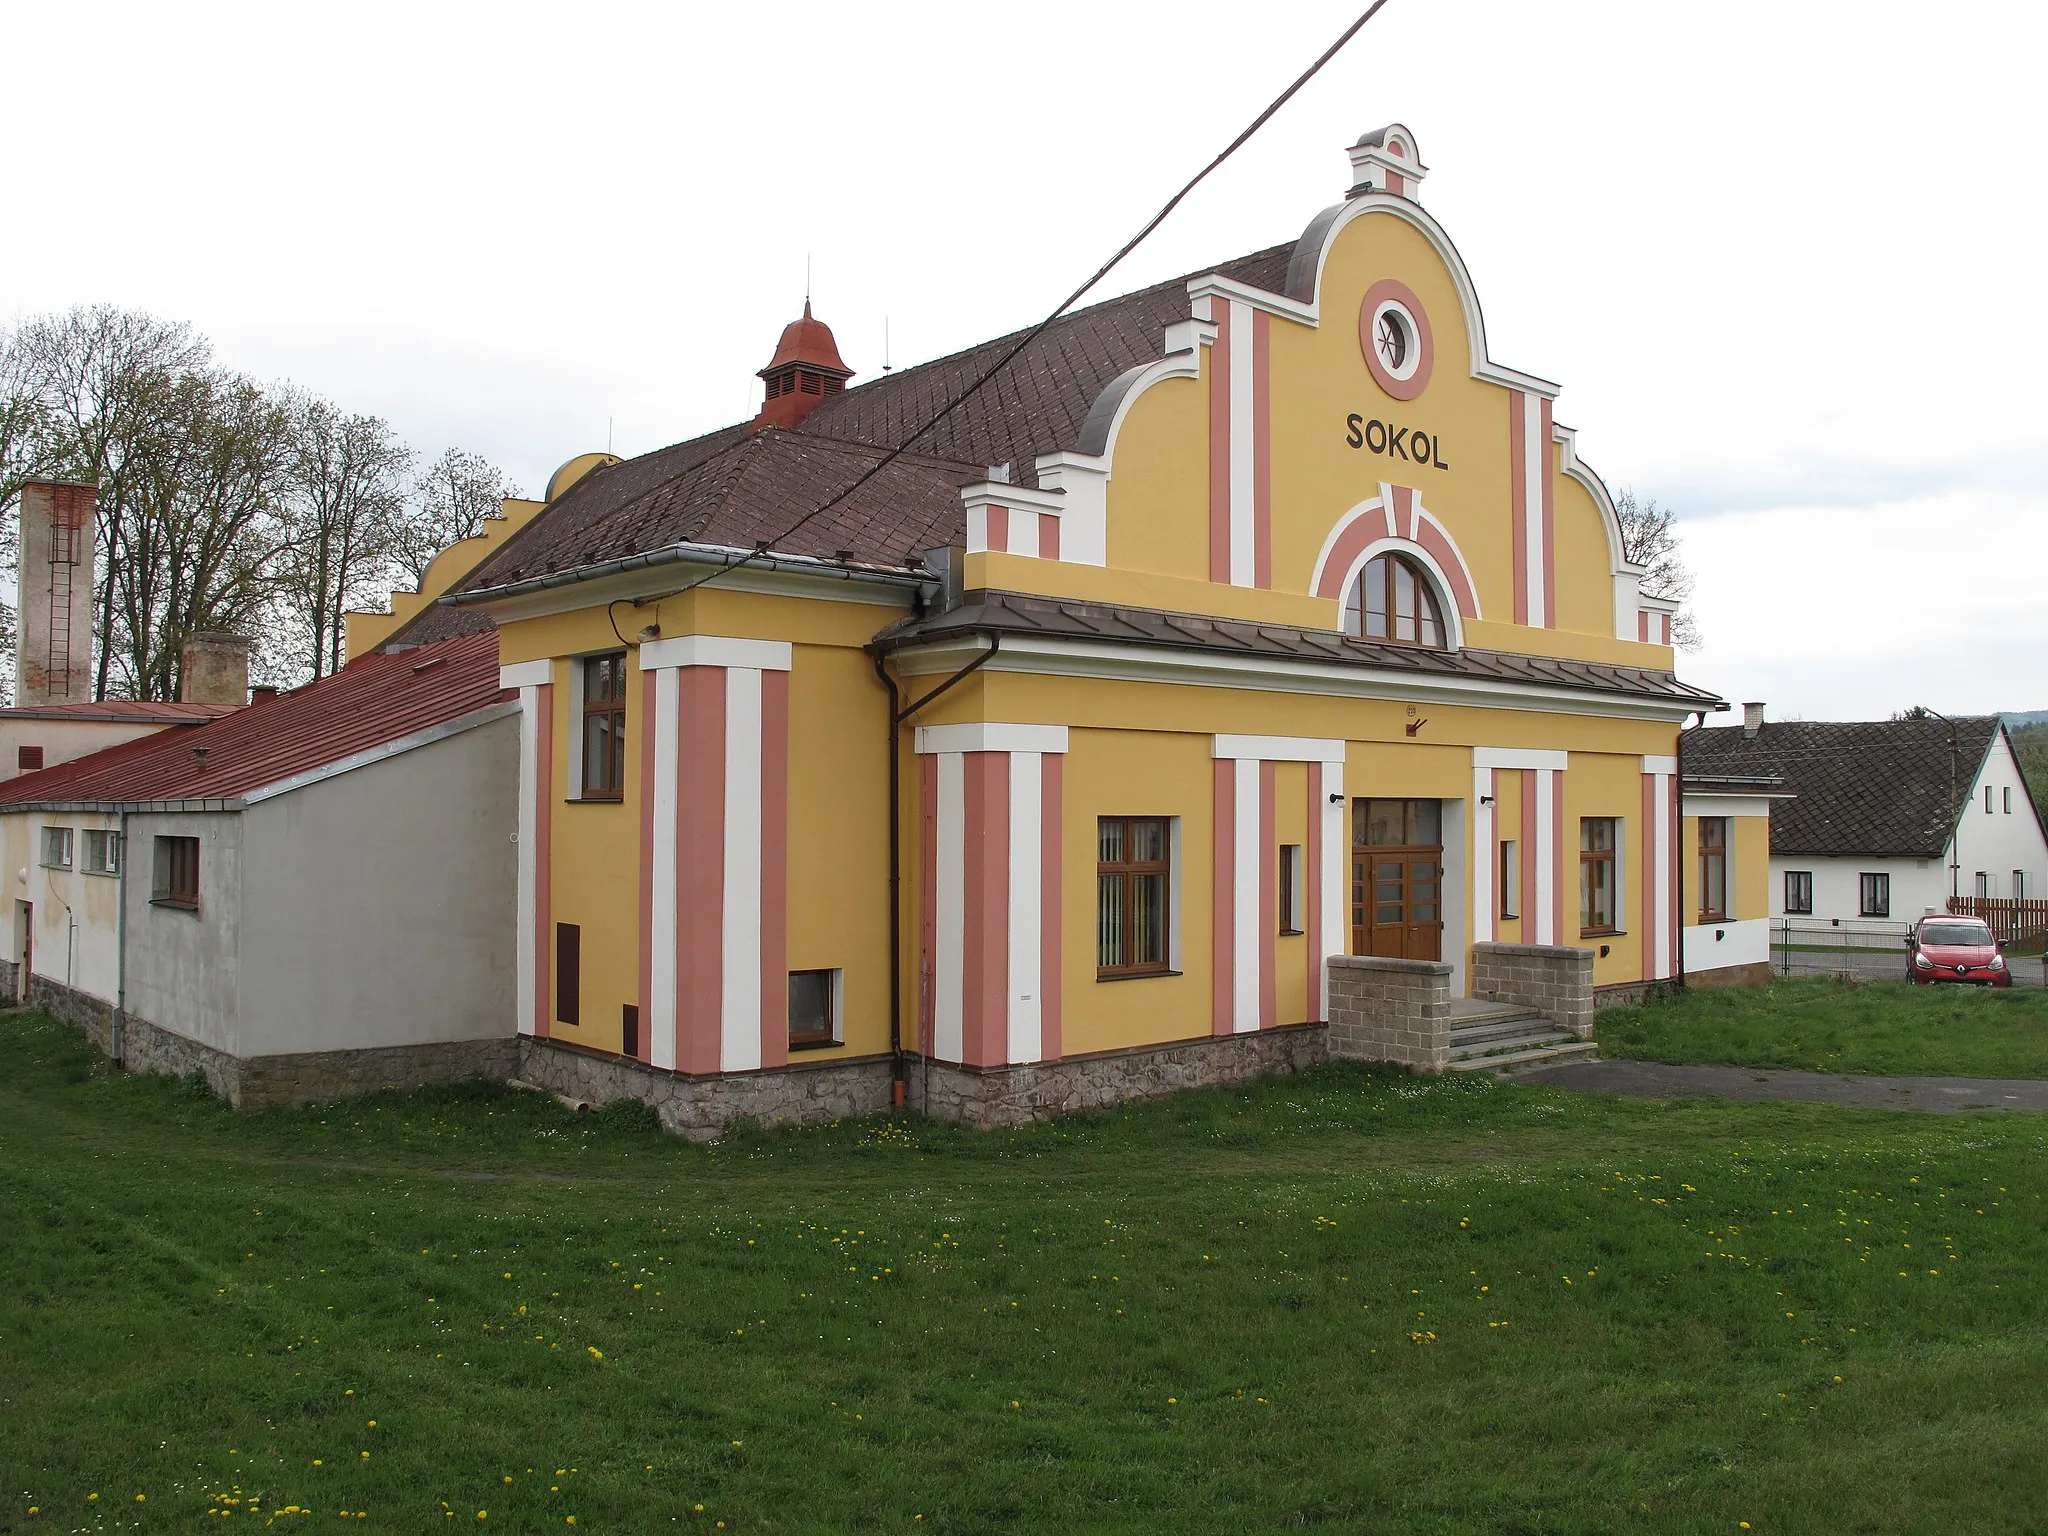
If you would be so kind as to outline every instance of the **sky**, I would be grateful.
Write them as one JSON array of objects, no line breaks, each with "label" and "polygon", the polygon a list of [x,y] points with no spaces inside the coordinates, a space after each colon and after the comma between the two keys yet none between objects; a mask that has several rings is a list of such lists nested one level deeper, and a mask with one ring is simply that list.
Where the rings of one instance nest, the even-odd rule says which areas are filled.
[{"label": "sky", "polygon": [[[1034,321],[1107,256],[1345,27],[1360,0],[1243,5],[1042,0],[1023,8],[901,3],[661,4],[35,4],[0,0],[8,103],[0,140],[0,318],[104,301],[193,322],[228,365],[385,417],[426,456],[452,444],[486,453],[531,495],[576,452],[639,453],[751,415],[775,338],[809,292],[859,375],[935,357]],[[1494,360],[1562,383],[1557,412],[1596,471],[1678,513],[1704,641],[1681,675],[1780,718],[1874,718],[1919,702],[1949,712],[2048,708],[2048,374],[2036,64],[2048,42],[2048,9],[2020,4],[1729,3],[1707,8],[1579,0],[1396,0],[1106,283],[1104,297],[1291,238],[1349,184],[1343,145],[1386,121],[1407,123],[1431,172],[1419,195],[1460,247],[1482,298]]]}]

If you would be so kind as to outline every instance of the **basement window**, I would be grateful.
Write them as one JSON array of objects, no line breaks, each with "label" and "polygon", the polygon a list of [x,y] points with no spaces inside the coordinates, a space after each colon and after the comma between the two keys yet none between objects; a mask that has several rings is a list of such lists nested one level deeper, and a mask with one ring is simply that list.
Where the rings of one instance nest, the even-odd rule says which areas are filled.
[{"label": "basement window", "polygon": [[835,969],[792,971],[788,978],[788,1044],[791,1049],[809,1049],[830,1047],[841,1043],[841,998],[843,972]]},{"label": "basement window", "polygon": [[88,829],[85,831],[82,868],[84,872],[98,875],[115,876],[121,872],[121,836],[116,830]]},{"label": "basement window", "polygon": [[199,903],[199,838],[191,836],[157,836],[154,840],[154,863],[151,900],[153,904],[197,911]]},{"label": "basement window", "polygon": [[69,827],[45,826],[42,831],[41,863],[45,868],[70,869],[73,863],[73,829]]}]

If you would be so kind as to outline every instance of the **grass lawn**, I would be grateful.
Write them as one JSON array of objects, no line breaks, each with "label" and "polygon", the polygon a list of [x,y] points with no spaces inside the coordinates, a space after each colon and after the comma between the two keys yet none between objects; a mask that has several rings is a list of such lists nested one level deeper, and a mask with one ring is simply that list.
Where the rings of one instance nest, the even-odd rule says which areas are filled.
[{"label": "grass lawn", "polygon": [[1348,1066],[1011,1133],[977,1134],[896,1119],[695,1146],[663,1137],[640,1112],[574,1117],[534,1094],[421,1092],[241,1118],[179,1083],[115,1078],[61,1025],[0,1020],[10,1070],[0,1082],[0,1530],[179,1531],[224,1523],[385,1530],[908,1532],[1227,1532],[1279,1528],[1404,1532],[2035,1531],[2048,1504],[2048,1118],[1606,1100],[1464,1074],[1429,1080]]},{"label": "grass lawn", "polygon": [[1723,1064],[1872,1074],[1986,1077],[2048,1077],[2048,991],[2017,987],[2001,991],[1957,986],[1912,986],[1902,982],[1851,983],[1825,978],[1780,979],[1761,989],[1694,990],[1668,1002],[1604,1011],[1596,1023],[1603,1055],[1676,1063]]}]

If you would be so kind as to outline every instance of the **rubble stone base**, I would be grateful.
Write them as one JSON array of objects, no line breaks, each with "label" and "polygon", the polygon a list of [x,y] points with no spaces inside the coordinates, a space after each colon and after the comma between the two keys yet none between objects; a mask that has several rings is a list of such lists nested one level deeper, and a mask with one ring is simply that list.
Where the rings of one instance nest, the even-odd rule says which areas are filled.
[{"label": "rubble stone base", "polygon": [[1673,979],[1663,979],[1613,983],[1597,986],[1593,989],[1593,1002],[1596,1013],[1605,1009],[1628,1006],[1638,1006],[1666,1000],[1676,995],[1676,984]]},{"label": "rubble stone base", "polygon": [[1230,1085],[1263,1076],[1295,1072],[1327,1058],[1327,1025],[1307,1023],[1227,1036],[1202,1037],[1127,1050],[1079,1055],[1051,1062],[985,1068],[914,1060],[907,1069],[909,1102],[932,1117],[977,1128],[1017,1127],[1078,1111],[1105,1108],[1194,1089]]},{"label": "rubble stone base", "polygon": [[695,1140],[713,1139],[735,1120],[751,1119],[766,1127],[811,1124],[886,1112],[891,1107],[893,1076],[890,1057],[873,1057],[794,1064],[780,1070],[696,1075],[657,1069],[631,1059],[548,1040],[521,1037],[517,1042],[517,1076],[523,1081],[595,1107],[619,1100],[636,1100],[653,1107],[664,1130]]}]

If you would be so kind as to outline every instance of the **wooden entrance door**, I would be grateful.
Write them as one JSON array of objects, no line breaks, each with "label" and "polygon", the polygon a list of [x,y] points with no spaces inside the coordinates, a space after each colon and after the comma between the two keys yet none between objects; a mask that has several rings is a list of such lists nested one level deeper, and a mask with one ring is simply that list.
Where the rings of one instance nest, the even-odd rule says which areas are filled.
[{"label": "wooden entrance door", "polygon": [[1385,957],[1439,960],[1442,940],[1442,869],[1441,808],[1439,800],[1361,799],[1354,800],[1351,882],[1352,953]]}]

